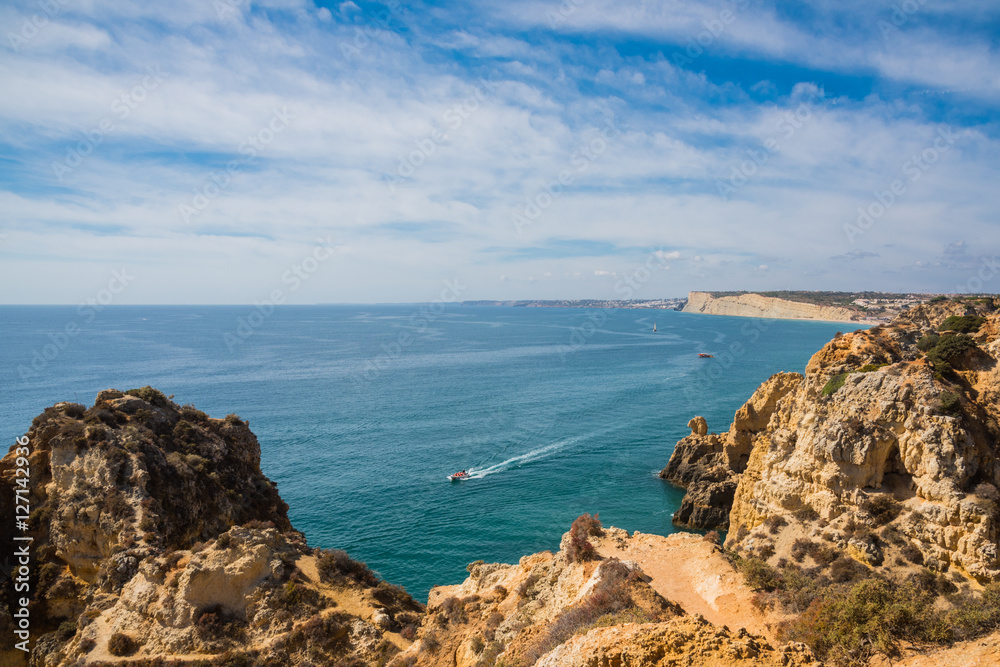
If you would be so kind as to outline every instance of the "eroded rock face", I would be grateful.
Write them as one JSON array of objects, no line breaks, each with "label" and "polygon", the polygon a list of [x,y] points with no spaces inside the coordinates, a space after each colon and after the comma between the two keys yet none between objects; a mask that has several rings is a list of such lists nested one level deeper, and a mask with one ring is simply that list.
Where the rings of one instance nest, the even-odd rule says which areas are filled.
[{"label": "eroded rock face", "polygon": [[678,442],[668,464],[660,473],[660,477],[686,489],[681,506],[673,518],[674,523],[682,526],[707,529],[728,528],[730,514],[737,486],[738,475],[746,469],[755,438],[765,430],[779,401],[801,382],[802,375],[782,372],[766,381],[736,414],[728,432],[723,434],[709,434],[706,420],[700,416],[694,417],[688,424],[693,434]]},{"label": "eroded rock face", "polygon": [[794,667],[821,667],[808,649],[802,644],[791,644],[775,649],[760,638],[744,632],[735,633],[713,626],[700,617],[687,616],[663,623],[649,624],[628,624],[607,628],[599,628],[577,637],[556,648],[536,663],[536,667],[604,667],[610,665],[626,665],[638,667],[669,667],[686,664],[702,667],[732,667],[766,665]]},{"label": "eroded rock face", "polygon": [[803,303],[755,294],[748,294],[716,297],[706,292],[690,292],[683,311],[719,315],[764,318],[820,320],[829,321],[853,321],[859,319],[859,313],[847,308]]},{"label": "eroded rock face", "polygon": [[[809,650],[798,644],[775,649],[763,637],[715,626],[698,616],[687,615],[680,606],[661,597],[649,584],[649,579],[636,561],[611,558],[572,563],[565,548],[556,553],[544,552],[524,557],[515,565],[478,562],[469,565],[470,576],[460,585],[432,589],[425,619],[416,642],[389,665],[393,667],[436,667],[443,664],[458,667],[498,664],[562,666],[627,665],[637,667],[676,665],[817,665]],[[605,545],[627,545],[630,539],[627,532],[611,527],[595,540]],[[564,547],[572,543],[567,533],[560,542]],[[706,550],[714,547],[697,539]]]},{"label": "eroded rock face", "polygon": [[[1000,372],[996,363],[1000,349],[1000,319],[994,303],[969,300],[916,307],[887,325],[839,336],[812,357],[804,375],[773,403],[764,428],[745,427],[742,449],[733,446],[740,422],[760,427],[765,415],[740,408],[730,432],[722,436],[690,436],[680,442],[666,470],[673,479],[698,478],[702,469],[713,479],[736,480],[727,546],[738,547],[771,516],[811,522],[842,532],[847,554],[871,566],[881,562],[878,545],[846,540],[857,526],[875,529],[888,523],[922,554],[925,564],[939,570],[954,569],[982,581],[1000,578],[997,488],[1000,482],[997,454],[1000,429]],[[949,316],[983,317],[971,332],[937,331]],[[750,454],[745,463],[734,461],[726,448]],[[766,393],[772,378],[754,394]]]},{"label": "eroded rock face", "polygon": [[[61,402],[35,419],[28,433],[30,445],[31,538],[37,566],[32,575],[32,666],[52,667],[114,660],[123,650],[112,639],[120,634],[136,659],[179,656],[211,659],[225,653],[248,664],[299,665],[305,660],[382,662],[408,644],[397,635],[405,622],[415,626],[423,610],[402,590],[382,583],[363,565],[309,548],[302,534],[293,530],[275,486],[260,472],[260,446],[248,426],[234,415],[214,420],[191,406],[181,407],[149,387],[126,394],[115,389],[101,392],[92,408]],[[16,457],[11,452],[0,463],[0,508],[11,517]],[[28,664],[25,654],[2,648],[0,664]],[[350,597],[354,614],[338,610],[337,596]],[[6,604],[0,615],[0,626],[7,628],[11,621]],[[12,553],[11,534],[3,534],[4,546]]]}]

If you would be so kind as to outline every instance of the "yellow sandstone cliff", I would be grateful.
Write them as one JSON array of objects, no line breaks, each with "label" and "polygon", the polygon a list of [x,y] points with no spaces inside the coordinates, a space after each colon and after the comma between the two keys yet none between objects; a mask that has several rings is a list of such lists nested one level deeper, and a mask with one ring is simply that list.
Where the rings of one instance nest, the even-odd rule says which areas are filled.
[{"label": "yellow sandstone cliff", "polygon": [[[799,530],[824,530],[852,556],[871,565],[882,564],[888,552],[905,551],[936,571],[954,571],[983,583],[1000,578],[998,547],[1000,464],[997,457],[1000,428],[1000,368],[1000,316],[991,300],[969,300],[920,306],[897,317],[891,324],[839,336],[812,357],[803,376],[780,374],[765,383],[737,415],[729,433],[708,436],[707,428],[694,421],[696,431],[679,443],[664,476],[693,490],[693,505],[704,488],[722,479],[735,486],[731,508],[722,503],[694,515],[716,517],[728,511],[728,547],[776,542],[781,557],[781,540],[773,538],[764,522],[798,518]],[[893,528],[896,544],[852,535],[858,523]],[[766,424],[747,425],[746,414],[758,404],[767,405]]]},{"label": "yellow sandstone cliff", "polygon": [[791,301],[752,293],[728,296],[716,297],[707,292],[690,292],[682,312],[690,312],[717,315],[762,318],[834,321],[856,321],[860,319],[859,313],[847,308],[827,306]]},{"label": "yellow sandstone cliff", "polygon": [[[249,427],[235,415],[215,420],[191,406],[178,406],[157,390],[148,387],[130,392],[102,391],[92,407],[60,402],[35,418],[27,434],[30,450],[30,567],[30,655],[13,648],[12,581],[3,581],[4,604],[0,609],[0,665],[46,667],[115,664],[224,664],[228,665],[381,664],[410,644],[402,635],[419,625],[424,609],[400,588],[378,580],[371,571],[342,552],[313,550],[287,520],[287,507],[259,467],[260,447]],[[13,525],[13,499],[19,466],[14,448],[0,463],[0,513],[6,526]],[[5,530],[0,543],[6,554],[14,553],[13,535]]]}]

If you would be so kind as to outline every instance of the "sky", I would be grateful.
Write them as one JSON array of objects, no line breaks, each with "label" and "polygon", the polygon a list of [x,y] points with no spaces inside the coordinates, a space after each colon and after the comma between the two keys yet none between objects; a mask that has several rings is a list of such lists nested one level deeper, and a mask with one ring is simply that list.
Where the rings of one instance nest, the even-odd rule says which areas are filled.
[{"label": "sky", "polygon": [[489,299],[658,298],[685,296],[689,290],[812,289],[1000,293],[1000,127],[1000,4],[993,0],[818,0],[808,3],[760,0],[524,0],[459,2],[247,0],[7,0],[0,10],[0,302],[12,304],[194,304],[418,302]]}]

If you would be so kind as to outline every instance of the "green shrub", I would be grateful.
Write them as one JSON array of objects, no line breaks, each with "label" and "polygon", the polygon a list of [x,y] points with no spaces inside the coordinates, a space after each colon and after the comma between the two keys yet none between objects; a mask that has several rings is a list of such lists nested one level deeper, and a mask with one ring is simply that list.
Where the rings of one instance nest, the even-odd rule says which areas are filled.
[{"label": "green shrub", "polygon": [[365,563],[353,560],[345,551],[337,549],[325,550],[318,560],[317,565],[321,580],[327,583],[335,582],[340,575],[352,578],[365,585],[373,587],[379,585],[379,579],[375,574]]},{"label": "green shrub", "polygon": [[123,633],[115,633],[108,639],[108,651],[113,655],[119,657],[131,656],[137,651],[139,647],[136,641],[131,637]]},{"label": "green shrub", "polygon": [[837,583],[844,583],[854,581],[868,575],[868,569],[855,560],[845,556],[841,556],[832,562],[830,566],[830,579]]},{"label": "green shrub", "polygon": [[60,641],[67,641],[75,635],[77,631],[77,626],[75,621],[69,620],[61,623],[56,632]]},{"label": "green shrub", "polygon": [[293,609],[303,601],[303,593],[301,588],[296,585],[294,581],[288,581],[284,586],[276,597],[276,602],[282,607],[289,610]]},{"label": "green shrub", "polygon": [[931,299],[930,299],[928,303],[933,304],[940,303],[948,300],[948,297],[944,296],[937,296]]},{"label": "green shrub", "polygon": [[157,407],[164,408],[168,407],[170,402],[164,394],[158,390],[147,385],[141,388],[127,390],[125,394],[137,397]]},{"label": "green shrub", "polygon": [[[798,617],[783,623],[779,629],[779,640],[801,641],[809,645],[825,664],[841,667],[860,667],[869,665],[872,658],[879,656],[890,659],[899,656],[901,643],[949,643],[978,636],[1000,627],[1000,583],[989,584],[980,597],[969,594],[950,597],[952,608],[944,609],[934,604],[941,589],[942,578],[928,571],[901,584],[868,575],[868,570],[851,559],[840,558],[830,567],[833,584],[817,586],[822,580],[792,569],[785,569],[781,592],[772,594],[782,604],[786,613],[799,613]],[[802,603],[806,599],[808,603],[803,612]]]},{"label": "green shrub", "polygon": [[198,409],[192,404],[183,405],[180,411],[182,418],[189,421],[200,422],[207,422],[209,418],[206,413]]},{"label": "green shrub", "polygon": [[899,591],[883,580],[868,579],[855,584],[844,599],[821,604],[820,609],[826,610],[825,619],[821,623],[827,626],[826,642],[830,648],[825,652],[834,663],[867,665],[870,659],[879,654],[895,657],[899,654],[898,636],[920,611],[920,597],[899,596]]},{"label": "green shrub", "polygon": [[842,373],[834,376],[829,380],[823,388],[821,394],[824,396],[828,396],[832,395],[843,386],[849,373]]},{"label": "green shrub", "polygon": [[403,604],[410,601],[410,596],[407,592],[404,587],[384,581],[380,581],[372,591],[372,595],[375,600],[387,606],[394,606],[398,604]]},{"label": "green shrub", "polygon": [[956,639],[965,639],[996,630],[1000,625],[1000,583],[994,582],[986,585],[981,595],[977,598],[967,595],[962,596],[957,602],[956,607],[947,614],[947,620],[951,627],[955,628]]},{"label": "green shrub", "polygon": [[975,341],[967,335],[959,333],[954,335],[942,336],[938,342],[927,353],[928,360],[936,367],[940,365],[947,366],[950,362],[961,354],[970,349],[976,347]]},{"label": "green shrub", "polygon": [[772,535],[776,535],[780,530],[780,528],[786,526],[788,523],[784,517],[779,515],[772,515],[766,519],[763,523],[768,529],[768,532]]},{"label": "green shrub", "polygon": [[86,411],[86,407],[80,404],[73,403],[69,403],[62,408],[65,415],[75,419],[82,419],[84,416]]},{"label": "green shrub", "polygon": [[916,347],[922,352],[926,352],[933,348],[940,340],[940,335],[935,333],[929,333],[920,338],[916,343]]},{"label": "green shrub", "polygon": [[805,522],[818,520],[820,515],[818,513],[812,506],[806,505],[792,513],[797,520]]},{"label": "green shrub", "polygon": [[746,585],[753,590],[768,592],[777,590],[782,584],[781,574],[763,560],[758,558],[739,559],[735,564],[738,570],[743,574]]},{"label": "green shrub", "polygon": [[856,370],[856,372],[863,373],[869,373],[880,369],[889,365],[888,363],[880,363],[878,364],[867,364]]},{"label": "green shrub", "polygon": [[805,555],[809,555],[817,565],[824,567],[828,565],[838,558],[839,554],[835,548],[818,543],[807,539],[799,538],[794,541],[791,548],[791,556],[797,562],[802,562]]},{"label": "green shrub", "polygon": [[873,497],[865,502],[861,508],[869,513],[877,526],[881,526],[887,524],[897,517],[900,511],[900,506],[893,498],[887,495],[881,494]]},{"label": "green shrub", "polygon": [[939,331],[955,331],[965,333],[971,333],[979,330],[982,325],[986,321],[985,317],[970,315],[965,315],[961,316],[949,316],[938,328]]},{"label": "green shrub", "polygon": [[955,416],[961,413],[961,402],[960,398],[956,393],[949,391],[943,391],[939,397],[939,409],[944,414]]}]

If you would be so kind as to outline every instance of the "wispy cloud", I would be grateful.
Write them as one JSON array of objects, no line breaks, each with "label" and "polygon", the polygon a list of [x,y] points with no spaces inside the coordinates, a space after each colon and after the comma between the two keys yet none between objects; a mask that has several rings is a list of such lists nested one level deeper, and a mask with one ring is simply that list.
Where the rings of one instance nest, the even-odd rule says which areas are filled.
[{"label": "wispy cloud", "polygon": [[[612,297],[614,281],[656,248],[673,268],[645,288],[670,297],[694,288],[902,288],[947,289],[968,262],[941,248],[960,242],[997,255],[998,88],[995,2],[928,2],[893,24],[892,3],[823,2],[792,12],[785,5],[727,0],[653,3],[609,0],[424,3],[289,0],[153,3],[119,0],[105,3],[68,2],[30,37],[0,48],[0,204],[0,276],[14,302],[73,302],[125,259],[144,265],[143,277],[121,298],[137,302],[249,302],[260,293],[262,275],[273,275],[328,234],[338,240],[337,261],[291,297],[299,301],[418,301],[433,298],[442,278],[460,274],[469,285],[466,298]],[[865,251],[852,247],[841,230],[923,154],[943,129],[954,133],[955,141],[864,234]],[[21,0],[0,9],[0,33],[17,35],[40,6]],[[295,118],[248,161],[248,146],[283,108]],[[177,213],[215,183],[219,193],[189,221]],[[545,200],[544,213],[518,230],[510,219]],[[745,181],[725,198],[717,187],[736,173]],[[242,166],[222,188],[214,178],[236,160]],[[155,88],[143,83],[151,70],[162,74]]]}]

